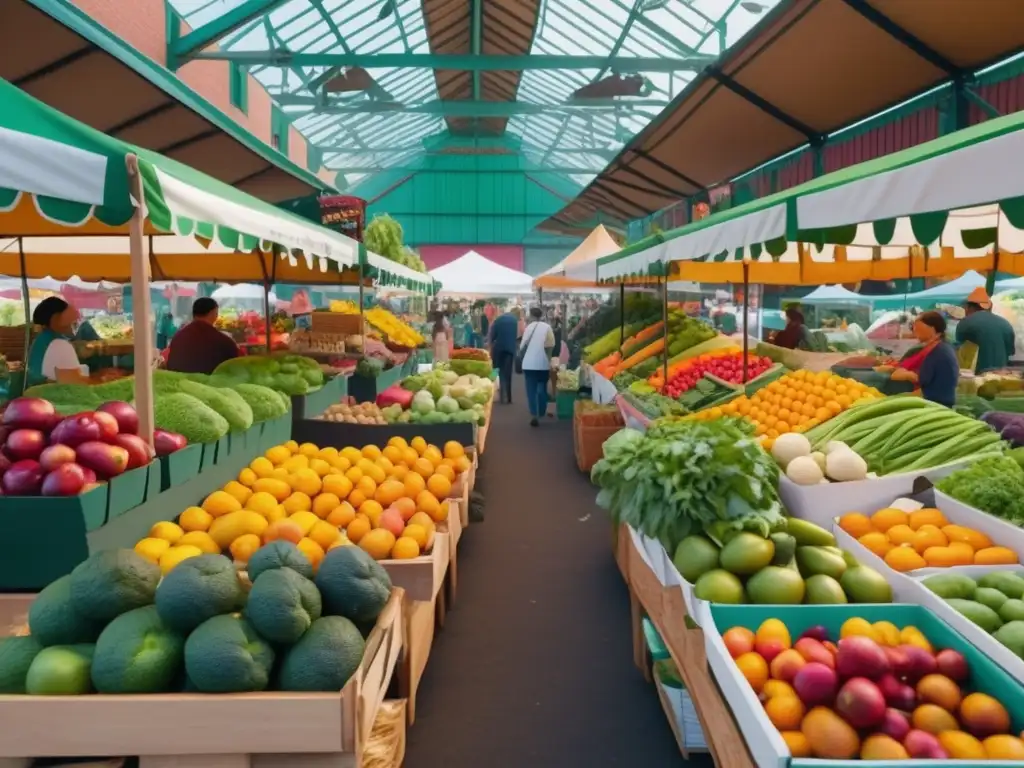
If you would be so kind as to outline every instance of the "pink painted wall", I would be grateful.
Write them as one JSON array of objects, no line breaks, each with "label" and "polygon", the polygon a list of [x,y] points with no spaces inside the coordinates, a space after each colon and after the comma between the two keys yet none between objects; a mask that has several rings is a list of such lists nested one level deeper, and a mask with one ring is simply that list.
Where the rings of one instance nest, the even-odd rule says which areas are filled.
[{"label": "pink painted wall", "polygon": [[[71,0],[76,6],[141,52],[160,64],[166,64],[166,19],[163,0]],[[248,109],[246,114],[231,105],[228,61],[190,61],[176,72],[181,80],[255,136],[270,145],[271,139],[271,97],[256,79],[248,76]],[[288,142],[288,157],[305,170],[307,166],[307,141],[297,129],[291,127]],[[320,177],[333,183],[333,172],[327,176],[318,171]],[[183,23],[182,35],[190,29]]]},{"label": "pink painted wall", "polygon": [[462,245],[422,245],[418,250],[428,270],[435,269],[457,259],[471,250],[476,252],[493,262],[517,271],[523,271],[524,261],[524,250],[522,246],[506,245],[480,245],[469,247]]}]

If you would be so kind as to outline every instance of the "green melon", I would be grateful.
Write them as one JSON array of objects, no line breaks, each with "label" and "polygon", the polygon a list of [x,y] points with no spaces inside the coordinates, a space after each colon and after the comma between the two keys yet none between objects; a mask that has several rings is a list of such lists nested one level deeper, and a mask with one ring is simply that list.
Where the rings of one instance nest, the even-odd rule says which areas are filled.
[{"label": "green melon", "polygon": [[173,691],[183,666],[184,636],[166,626],[161,619],[156,606],[146,606],[125,613],[113,620],[104,630],[97,641],[92,666],[92,680],[96,690],[102,693],[155,693]]},{"label": "green melon", "polygon": [[274,652],[270,644],[261,637],[247,620],[233,615],[224,615],[209,619],[194,630],[186,641],[184,651],[187,677],[199,691],[209,693],[255,692],[265,690],[269,682],[270,672],[274,662]]},{"label": "green melon", "polygon": [[233,612],[243,606],[245,595],[233,563],[229,558],[219,555],[206,554],[184,560],[166,575],[156,591],[155,604],[161,620],[169,627],[179,632],[187,634],[205,621],[215,616]]},{"label": "green melon", "polygon": [[287,651],[281,664],[279,682],[281,690],[292,691],[340,691],[359,667],[365,650],[365,642],[357,627],[348,619],[338,616],[327,616],[316,620],[298,642]]}]

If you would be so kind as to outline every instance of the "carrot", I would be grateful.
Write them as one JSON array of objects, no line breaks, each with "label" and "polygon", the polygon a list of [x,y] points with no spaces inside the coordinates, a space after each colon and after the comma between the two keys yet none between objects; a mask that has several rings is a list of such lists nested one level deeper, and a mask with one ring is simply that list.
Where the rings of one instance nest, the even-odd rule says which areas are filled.
[{"label": "carrot", "polygon": [[620,349],[624,350],[637,343],[651,339],[665,327],[663,321],[659,321],[635,334],[622,345]]},{"label": "carrot", "polygon": [[638,352],[623,360],[618,364],[614,370],[613,375],[627,370],[664,351],[666,344],[666,338],[663,336]]}]

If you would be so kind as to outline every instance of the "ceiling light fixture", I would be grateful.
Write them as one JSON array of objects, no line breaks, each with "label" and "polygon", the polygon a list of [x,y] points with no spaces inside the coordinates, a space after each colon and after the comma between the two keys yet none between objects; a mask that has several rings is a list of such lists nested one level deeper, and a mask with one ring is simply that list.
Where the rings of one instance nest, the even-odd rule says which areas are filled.
[{"label": "ceiling light fixture", "polygon": [[752,14],[759,15],[766,11],[767,7],[763,4],[754,0],[745,0],[740,3],[740,7]]}]

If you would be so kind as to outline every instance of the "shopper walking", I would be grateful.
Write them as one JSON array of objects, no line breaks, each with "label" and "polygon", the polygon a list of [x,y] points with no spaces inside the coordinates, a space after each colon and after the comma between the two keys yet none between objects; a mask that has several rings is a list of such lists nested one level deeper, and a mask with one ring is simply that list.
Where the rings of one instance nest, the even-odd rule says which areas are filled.
[{"label": "shopper walking", "polygon": [[548,399],[548,386],[550,374],[551,354],[554,347],[554,334],[550,325],[542,320],[543,313],[540,307],[536,306],[530,309],[531,323],[525,328],[519,351],[522,362],[522,369],[525,381],[527,402],[531,416],[530,426],[538,426],[538,418],[546,414]]},{"label": "shopper walking", "polygon": [[434,312],[434,323],[432,332],[433,336],[434,362],[447,362],[450,358],[451,347],[450,344],[450,337],[451,331],[445,322],[445,318],[441,312]]},{"label": "shopper walking", "polygon": [[512,383],[513,369],[517,346],[517,334],[519,319],[514,310],[496,317],[490,325],[487,340],[493,364],[499,373],[499,402],[503,404],[512,402]]}]

